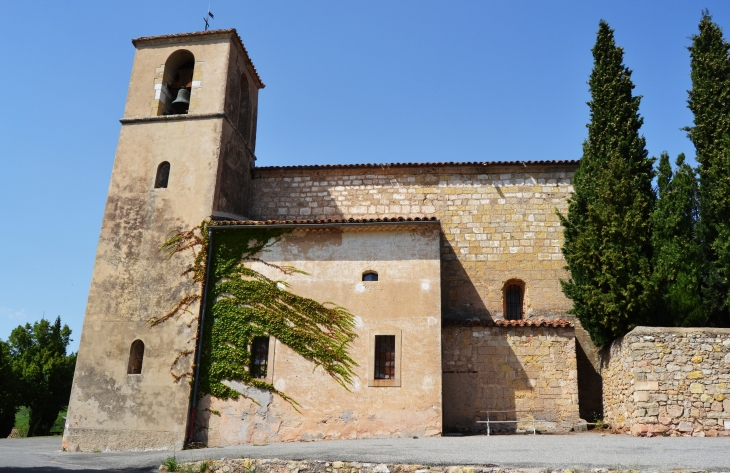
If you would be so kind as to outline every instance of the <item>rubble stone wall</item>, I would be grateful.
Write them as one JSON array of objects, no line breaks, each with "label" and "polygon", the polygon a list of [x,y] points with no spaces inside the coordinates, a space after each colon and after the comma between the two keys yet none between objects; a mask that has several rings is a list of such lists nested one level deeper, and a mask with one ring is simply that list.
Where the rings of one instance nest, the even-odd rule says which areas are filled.
[{"label": "rubble stone wall", "polygon": [[[486,430],[486,425],[475,423],[480,418],[487,418],[482,411],[511,411],[490,415],[490,419],[509,420],[537,419],[548,422],[536,423],[536,430],[546,432],[567,432],[579,422],[577,372],[574,327],[530,326],[502,327],[498,326],[460,326],[446,325],[442,327],[444,431],[475,432]],[[509,431],[531,429],[533,424],[529,422],[492,425],[491,430],[499,429]]]},{"label": "rubble stone wall", "polygon": [[622,338],[615,341],[603,361],[603,384],[604,420],[615,430],[628,430],[635,435],[730,436],[730,329],[637,327]]}]

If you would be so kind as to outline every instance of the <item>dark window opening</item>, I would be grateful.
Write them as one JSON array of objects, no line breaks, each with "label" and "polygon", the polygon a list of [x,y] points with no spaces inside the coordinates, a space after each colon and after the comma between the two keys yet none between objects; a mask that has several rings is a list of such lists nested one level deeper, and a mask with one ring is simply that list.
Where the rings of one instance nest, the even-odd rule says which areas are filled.
[{"label": "dark window opening", "polygon": [[374,379],[395,379],[395,335],[375,335],[375,364]]},{"label": "dark window opening", "polygon": [[167,188],[170,170],[170,162],[162,162],[158,167],[155,182],[155,188]]},{"label": "dark window opening", "polygon": [[362,277],[362,281],[378,281],[378,274],[375,272],[369,271],[371,272],[367,272],[363,273]]},{"label": "dark window opening", "polygon": [[131,346],[129,359],[128,366],[128,374],[141,374],[142,367],[144,354],[144,343],[140,340],[135,340]]},{"label": "dark window opening", "polygon": [[517,284],[511,284],[507,286],[505,294],[506,302],[506,310],[505,319],[510,320],[518,320],[522,319],[523,295],[521,286]]},{"label": "dark window opening", "polygon": [[255,337],[252,342],[251,349],[251,360],[250,372],[252,377],[258,379],[266,379],[267,375],[268,367],[269,337]]}]

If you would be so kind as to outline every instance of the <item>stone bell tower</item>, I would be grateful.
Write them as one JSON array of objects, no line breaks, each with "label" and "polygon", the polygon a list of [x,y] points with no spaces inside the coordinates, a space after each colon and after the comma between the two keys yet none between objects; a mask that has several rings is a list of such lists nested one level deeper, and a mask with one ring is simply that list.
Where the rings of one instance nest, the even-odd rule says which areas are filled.
[{"label": "stone bell tower", "polygon": [[[264,87],[235,29],[139,38],[132,41],[136,49],[124,115],[104,215],[84,321],[63,443],[65,450],[79,451],[181,448],[185,437],[191,388],[186,378],[176,382],[170,370],[187,371],[191,357],[183,357],[173,369],[172,365],[179,354],[195,348],[196,323],[190,326],[173,319],[153,327],[148,321],[168,313],[191,288],[189,279],[180,276],[191,255],[176,255],[170,258],[159,247],[174,229],[190,229],[211,215],[241,218],[248,216],[256,131],[258,90]],[[199,309],[196,304],[188,309],[196,316]]]}]

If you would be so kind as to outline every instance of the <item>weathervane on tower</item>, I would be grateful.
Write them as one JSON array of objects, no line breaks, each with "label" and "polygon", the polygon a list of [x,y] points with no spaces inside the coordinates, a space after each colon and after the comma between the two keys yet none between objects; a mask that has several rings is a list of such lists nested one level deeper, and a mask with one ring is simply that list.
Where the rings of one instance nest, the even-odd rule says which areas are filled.
[{"label": "weathervane on tower", "polygon": [[209,6],[207,14],[204,18],[205,26],[205,31],[208,31],[209,25],[208,17],[210,17],[210,19],[214,19],[214,15],[211,13],[210,8],[210,3]]}]

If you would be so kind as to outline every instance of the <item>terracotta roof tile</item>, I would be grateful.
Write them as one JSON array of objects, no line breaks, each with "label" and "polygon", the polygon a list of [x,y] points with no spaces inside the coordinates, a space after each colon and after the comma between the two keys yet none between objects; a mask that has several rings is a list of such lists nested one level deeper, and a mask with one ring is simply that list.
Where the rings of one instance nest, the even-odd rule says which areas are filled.
[{"label": "terracotta roof tile", "polygon": [[137,43],[147,42],[161,40],[203,36],[211,35],[232,34],[235,39],[237,39],[238,44],[242,49],[246,57],[259,84],[259,87],[263,89],[265,85],[262,81],[240,37],[235,28],[228,29],[222,29],[203,31],[153,36],[149,36],[132,39],[133,45],[137,46]]},{"label": "terracotta roof tile", "polygon": [[438,223],[437,217],[401,217],[366,219],[356,219],[352,218],[346,219],[320,219],[298,220],[237,220],[223,219],[219,217],[210,225],[216,226],[235,225],[316,225],[339,224],[370,224],[374,223],[427,222]]},{"label": "terracotta roof tile", "polygon": [[574,327],[574,324],[562,318],[555,319],[532,319],[510,320],[498,320],[494,321],[490,320],[443,320],[443,326],[459,326],[476,327],[481,326],[490,327],[494,326],[505,327]]},{"label": "terracotta roof tile", "polygon": [[385,163],[379,164],[375,163],[361,164],[336,164],[314,165],[274,166],[268,166],[256,167],[255,170],[265,170],[328,169],[370,168],[388,168],[411,167],[446,166],[482,166],[487,167],[501,165],[521,165],[525,166],[530,165],[568,164],[575,165],[579,164],[580,160],[529,160],[527,161],[496,161],[474,162],[445,162],[417,163],[413,162],[399,163]]}]

